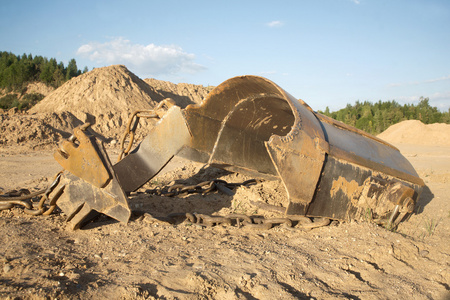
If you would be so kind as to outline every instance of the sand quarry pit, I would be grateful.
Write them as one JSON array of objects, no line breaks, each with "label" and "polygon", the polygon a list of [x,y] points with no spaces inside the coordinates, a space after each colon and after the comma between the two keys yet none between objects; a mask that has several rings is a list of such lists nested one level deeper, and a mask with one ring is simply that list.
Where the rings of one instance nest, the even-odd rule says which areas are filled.
[{"label": "sand quarry pit", "polygon": [[[425,125],[417,121],[406,121],[393,126],[379,136],[397,147],[411,162],[427,185],[415,213],[394,232],[373,224],[361,222],[336,223],[309,231],[293,231],[280,226],[265,230],[218,226],[211,228],[198,227],[184,223],[172,225],[141,217],[143,212],[162,215],[175,211],[225,215],[231,212],[277,216],[282,213],[262,210],[255,202],[281,205],[286,199],[284,188],[277,182],[266,182],[247,187],[239,187],[233,197],[217,193],[172,198],[135,194],[128,199],[134,213],[127,226],[103,216],[82,230],[73,231],[67,228],[64,215],[59,211],[47,217],[26,215],[21,208],[0,211],[0,298],[5,299],[320,299],[448,299],[450,295],[450,203],[450,125],[441,124]],[[25,187],[33,191],[47,186],[61,168],[51,156],[56,146],[76,126],[88,120],[95,120],[94,130],[98,131],[114,161],[118,154],[117,141],[123,129],[126,115],[136,104],[147,108],[170,96],[182,106],[200,101],[208,92],[207,88],[191,85],[180,86],[154,80],[141,80],[122,66],[112,66],[95,70],[77,77],[51,93],[26,115],[6,111],[1,114],[0,143],[0,188],[2,192]],[[141,191],[178,180],[186,183],[217,178],[232,182],[241,182],[249,178],[240,174],[230,173],[178,159],[169,165],[166,172],[143,187]],[[134,105],[95,110],[96,102],[123,101],[121,105],[129,105],[123,98],[133,94]],[[82,109],[74,104],[84,101],[88,107]],[[53,102],[53,111],[47,106]]]}]

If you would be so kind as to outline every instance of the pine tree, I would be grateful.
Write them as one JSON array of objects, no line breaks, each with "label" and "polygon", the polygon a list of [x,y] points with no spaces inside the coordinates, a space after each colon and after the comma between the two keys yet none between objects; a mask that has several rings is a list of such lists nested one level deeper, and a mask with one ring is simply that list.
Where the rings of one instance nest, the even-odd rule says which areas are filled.
[{"label": "pine tree", "polygon": [[71,59],[69,62],[66,73],[66,80],[70,80],[72,78],[77,76],[78,75],[78,70],[75,59]]}]

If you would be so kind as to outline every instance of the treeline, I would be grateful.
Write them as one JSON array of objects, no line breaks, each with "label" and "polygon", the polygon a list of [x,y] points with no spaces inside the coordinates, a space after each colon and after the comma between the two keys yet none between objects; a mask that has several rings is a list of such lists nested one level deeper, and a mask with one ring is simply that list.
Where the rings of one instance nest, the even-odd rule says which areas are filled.
[{"label": "treeline", "polygon": [[[72,78],[82,74],[82,71],[78,69],[75,59],[71,59],[66,67],[63,62],[57,62],[55,58],[48,59],[48,58],[40,56],[33,56],[30,54],[24,54],[20,56],[5,51],[0,53],[0,88],[6,89],[9,91],[19,91],[25,87],[30,82],[39,81],[56,88]],[[83,72],[88,71],[86,66]]]},{"label": "treeline", "polygon": [[392,125],[405,120],[419,120],[425,124],[438,123],[450,123],[450,111],[442,113],[435,107],[430,106],[429,102],[429,98],[425,98],[421,97],[418,105],[410,104],[401,105],[394,100],[384,102],[380,101],[373,103],[366,101],[362,102],[358,101],[353,105],[347,104],[346,108],[334,112],[330,112],[328,106],[324,112],[320,111],[319,112],[332,118],[375,135],[382,132]]},{"label": "treeline", "polygon": [[33,56],[30,54],[17,55],[4,51],[0,53],[0,89],[3,89],[4,96],[0,96],[0,109],[9,109],[15,107],[21,110],[28,109],[44,98],[44,95],[36,93],[26,93],[26,88],[29,82],[41,82],[53,87],[57,88],[70,79],[88,71],[86,66],[83,72],[78,69],[75,59],[71,59],[66,68],[63,62],[57,62],[55,58],[50,59],[40,56]]}]

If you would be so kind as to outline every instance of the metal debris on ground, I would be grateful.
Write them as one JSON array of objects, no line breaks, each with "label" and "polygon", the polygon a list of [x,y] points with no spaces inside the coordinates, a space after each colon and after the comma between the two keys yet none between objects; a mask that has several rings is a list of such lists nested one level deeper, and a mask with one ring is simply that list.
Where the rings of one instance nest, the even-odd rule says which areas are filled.
[{"label": "metal debris on ground", "polygon": [[147,189],[144,193],[160,196],[172,197],[179,196],[183,196],[195,193],[204,195],[215,191],[219,191],[229,196],[233,196],[234,194],[233,188],[234,189],[239,186],[250,186],[258,183],[264,180],[251,179],[245,181],[241,183],[230,183],[224,180],[214,179],[215,180],[201,182],[201,183],[192,185],[178,184],[174,184],[169,186],[159,187],[152,189]]},{"label": "metal debris on ground", "polygon": [[[58,185],[61,177],[62,171],[55,176],[55,177],[52,183],[45,189],[39,190],[35,192],[31,193],[28,189],[21,189],[18,191],[14,190],[1,195],[0,196],[0,210],[10,209],[17,205],[24,207],[24,213],[31,215],[49,215],[53,212],[56,207],[56,203],[59,197],[62,193],[64,189],[64,186],[60,186],[59,188],[51,198],[50,195]],[[32,204],[30,200],[39,196],[42,195],[36,209],[34,209]],[[49,203],[46,209],[45,204],[48,200]]]},{"label": "metal debris on ground", "polygon": [[280,218],[264,218],[263,216],[253,215],[251,216],[243,214],[230,214],[226,216],[209,215],[205,214],[189,213],[178,213],[170,214],[164,217],[157,217],[145,212],[139,220],[143,220],[147,222],[161,222],[171,224],[178,224],[184,221],[186,221],[192,224],[207,227],[211,227],[221,225],[234,226],[240,228],[242,227],[254,229],[265,230],[271,229],[273,226],[280,225],[290,230],[294,230],[297,229],[306,231],[311,229],[329,225],[331,221],[329,218],[310,218],[303,216],[287,216]]}]

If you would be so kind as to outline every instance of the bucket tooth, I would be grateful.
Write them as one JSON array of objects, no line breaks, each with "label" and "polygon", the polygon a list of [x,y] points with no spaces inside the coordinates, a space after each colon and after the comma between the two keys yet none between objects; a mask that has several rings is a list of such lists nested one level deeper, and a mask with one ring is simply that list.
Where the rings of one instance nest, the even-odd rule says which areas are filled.
[{"label": "bucket tooth", "polygon": [[58,200],[57,204],[68,216],[67,221],[73,229],[80,228],[94,217],[100,213],[104,214],[121,222],[127,223],[131,214],[127,200],[127,193],[134,191],[144,184],[157,174],[189,140],[190,134],[183,118],[179,107],[173,105],[160,120],[145,139],[127,156],[113,166],[102,144],[87,130],[88,124],[75,128],[73,136],[62,143],[61,147],[54,154],[55,158],[66,170],[65,175],[60,184],[64,185],[64,191]]},{"label": "bucket tooth", "polygon": [[100,213],[102,213],[123,223],[127,223],[130,217],[131,212],[128,206],[126,195],[122,190],[116,178],[112,179],[107,186],[103,188],[99,188],[78,177],[66,172],[64,178],[60,181],[64,186],[64,191],[58,200],[58,205],[68,216],[67,221],[72,229],[77,229],[82,227]]},{"label": "bucket tooth", "polygon": [[128,222],[131,212],[128,206],[127,198],[119,183],[111,163],[102,143],[86,130],[89,125],[84,125],[79,127],[75,128],[73,136],[66,141],[62,143],[61,148],[54,154],[55,158],[67,171],[60,183],[64,187],[64,191],[58,200],[58,205],[68,216],[67,221],[73,229],[80,228],[99,213],[105,214],[117,220],[125,223]]}]

